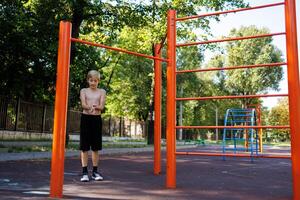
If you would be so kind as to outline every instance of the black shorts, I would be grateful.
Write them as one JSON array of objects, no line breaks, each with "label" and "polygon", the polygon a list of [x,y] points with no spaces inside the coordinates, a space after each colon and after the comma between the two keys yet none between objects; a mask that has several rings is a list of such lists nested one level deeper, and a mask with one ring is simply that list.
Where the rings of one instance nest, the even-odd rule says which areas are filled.
[{"label": "black shorts", "polygon": [[81,114],[80,131],[80,150],[84,151],[88,151],[92,148],[92,151],[102,150],[102,120],[100,115],[93,115]]}]

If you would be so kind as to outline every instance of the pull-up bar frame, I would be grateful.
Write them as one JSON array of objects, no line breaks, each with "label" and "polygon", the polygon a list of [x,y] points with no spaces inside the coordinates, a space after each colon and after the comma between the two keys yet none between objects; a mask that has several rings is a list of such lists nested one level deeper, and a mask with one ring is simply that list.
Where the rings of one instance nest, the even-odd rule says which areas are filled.
[{"label": "pull-up bar frame", "polygon": [[67,21],[60,21],[58,53],[57,69],[56,92],[55,101],[54,124],[53,133],[52,156],[51,166],[50,189],[50,197],[57,198],[61,198],[63,193],[64,169],[64,155],[65,149],[66,127],[67,113],[68,97],[69,77],[71,42],[75,42],[83,44],[107,49],[154,60],[155,76],[155,99],[158,103],[155,107],[155,112],[157,112],[155,123],[155,144],[156,148],[154,157],[155,157],[154,173],[159,174],[161,169],[160,168],[160,129],[161,125],[160,112],[161,90],[161,72],[161,62],[168,62],[168,60],[161,57],[159,52],[162,46],[156,45],[155,57],[119,48],[107,46],[102,44],[95,43],[71,37],[72,24]]},{"label": "pull-up bar frame", "polygon": [[[288,96],[289,98],[290,121],[291,143],[292,177],[293,175],[293,199],[296,200],[300,199],[300,132],[298,127],[296,126],[300,124],[300,87],[299,76],[297,40],[295,0],[285,0],[284,2],[260,6],[249,8],[245,8],[234,10],[218,12],[201,15],[180,18],[176,18],[176,11],[172,10],[168,11],[167,23],[168,55],[169,62],[167,68],[167,149],[166,184],[166,188],[176,188],[176,155],[183,154],[176,151],[176,128],[188,128],[190,127],[176,126],[176,100],[195,100],[218,99],[223,99],[229,97],[208,97],[186,98],[176,98],[176,52],[176,47],[189,46],[202,44],[206,44],[214,42],[224,42],[245,39],[249,39],[279,35],[286,35],[288,76],[288,95],[284,94],[278,96]],[[229,13],[233,13],[250,10],[269,7],[277,6],[284,5],[285,13],[285,33],[276,33],[253,36],[234,38],[229,38],[217,40],[197,42],[192,42],[184,44],[176,44],[176,21],[181,21],[198,18]],[[235,96],[229,96],[235,98],[254,98],[271,96],[273,95],[248,95],[247,97]],[[195,71],[181,71],[177,73],[194,72],[201,71],[199,70]],[[193,127],[191,128],[204,128],[203,126]],[[282,127],[275,127],[278,128],[289,128],[284,126]],[[262,126],[258,126],[255,128],[263,128]],[[210,156],[206,153],[203,153],[203,155]],[[279,157],[275,155],[272,157],[276,158]],[[217,70],[224,70],[223,68]]]}]

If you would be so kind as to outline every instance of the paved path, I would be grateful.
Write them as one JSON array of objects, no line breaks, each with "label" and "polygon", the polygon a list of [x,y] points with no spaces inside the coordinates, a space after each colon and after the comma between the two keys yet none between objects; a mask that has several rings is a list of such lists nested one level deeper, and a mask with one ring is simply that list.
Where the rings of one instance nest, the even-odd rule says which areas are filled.
[{"label": "paved path", "polygon": [[[165,171],[166,167],[165,152],[162,153],[163,157],[162,164],[162,174],[158,176],[153,176],[153,153],[144,148],[144,152],[124,152],[116,154],[103,153],[100,159],[100,169],[106,179],[101,182],[92,181],[87,183],[83,183],[79,182],[81,170],[79,156],[65,157],[64,196],[65,199],[85,199],[89,200],[104,199],[110,200],[114,199],[127,200],[205,200],[254,200],[258,199],[283,200],[292,199],[291,168],[290,160],[284,159],[257,159],[252,163],[249,159],[243,158],[228,158],[225,162],[219,157],[177,156],[177,189],[165,189]],[[50,159],[45,159],[0,161],[0,199],[9,199],[13,200],[26,199],[34,200],[47,199],[49,195],[50,165]],[[189,150],[207,150],[207,147],[197,147]]]}]

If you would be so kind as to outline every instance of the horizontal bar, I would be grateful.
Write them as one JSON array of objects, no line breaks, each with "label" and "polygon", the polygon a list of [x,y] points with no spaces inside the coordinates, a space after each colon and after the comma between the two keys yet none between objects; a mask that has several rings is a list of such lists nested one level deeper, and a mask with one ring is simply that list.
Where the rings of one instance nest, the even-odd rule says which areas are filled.
[{"label": "horizontal bar", "polygon": [[251,98],[268,97],[281,97],[288,96],[288,94],[262,94],[258,95],[249,95],[233,96],[216,96],[200,97],[194,97],[178,98],[174,99],[178,101],[195,100],[203,100],[220,99],[228,99],[245,98]]},{"label": "horizontal bar", "polygon": [[249,116],[251,116],[253,115],[249,112],[229,112],[229,114],[228,112],[229,116],[238,117],[244,119],[244,118],[248,119]]},{"label": "horizontal bar", "polygon": [[[243,138],[233,138],[235,137],[231,138],[227,137],[226,139],[225,137],[225,141],[233,140],[234,141],[250,141],[251,139],[252,138],[247,139]],[[256,139],[254,137],[254,143]],[[249,135],[251,134],[249,133],[248,133]],[[238,133],[241,134],[243,133]]]},{"label": "horizontal bar", "polygon": [[216,153],[198,152],[175,152],[176,155],[188,155],[205,156],[219,156],[224,157],[222,156],[229,157],[244,157],[251,158],[251,157],[258,158],[268,158],[285,159],[289,159],[292,157],[289,155],[275,155],[267,154],[261,155],[263,154],[257,155],[253,154],[253,155],[246,154],[242,154],[226,153]]},{"label": "horizontal bar", "polygon": [[[226,136],[225,141],[229,141],[232,140],[237,142],[242,141],[251,141],[251,138],[248,139],[244,138],[233,138],[235,137],[231,138],[227,137]],[[253,142],[255,143],[257,139],[255,138],[253,138]],[[250,135],[250,133],[247,134]],[[241,134],[240,132],[239,134]]]},{"label": "horizontal bar", "polygon": [[251,68],[268,67],[275,67],[284,65],[288,65],[287,64],[286,62],[282,62],[278,63],[271,63],[263,64],[249,65],[239,66],[235,66],[220,68],[210,68],[202,69],[186,70],[176,71],[176,73],[181,73],[198,72],[215,71],[227,70],[240,69]]},{"label": "horizontal bar", "polygon": [[214,40],[202,41],[198,42],[194,42],[178,44],[175,46],[178,47],[191,46],[203,44],[215,43],[231,41],[240,40],[252,39],[257,38],[267,37],[280,35],[284,35],[285,33],[286,32],[282,32],[278,33],[264,34],[251,36],[237,37],[229,38]]},{"label": "horizontal bar", "polygon": [[232,108],[234,109],[230,109],[230,111],[237,112],[235,111],[241,112],[245,111],[243,112],[249,112],[255,109],[251,108],[243,108],[245,109],[239,108]]},{"label": "horizontal bar", "polygon": [[289,129],[290,127],[291,126],[287,126],[281,125],[283,126],[175,126],[176,129],[217,129],[215,128],[224,129],[237,129],[241,128],[246,129],[244,128],[251,129],[261,129],[259,128],[268,129]]},{"label": "horizontal bar", "polygon": [[[237,122],[242,123],[250,123],[253,121],[247,120],[227,120],[230,122],[235,123],[239,123]],[[253,122],[255,122],[254,120]]]},{"label": "horizontal bar", "polygon": [[129,54],[142,57],[149,58],[147,59],[159,60],[164,62],[168,62],[168,59],[165,59],[157,57],[151,56],[144,54],[134,52],[119,48],[112,47],[101,44],[91,42],[79,39],[73,38],[71,38],[72,43],[73,42],[76,42],[88,45],[93,46],[99,47],[112,50]]},{"label": "horizontal bar", "polygon": [[[233,148],[226,148],[223,150],[228,151],[244,151],[248,150],[251,151],[251,150],[250,146],[249,148],[241,147],[237,148],[231,147]],[[253,150],[255,150],[254,148]]]},{"label": "horizontal bar", "polygon": [[[248,113],[243,114],[238,112],[232,113],[233,112],[229,112],[230,115],[229,116],[241,118],[243,119],[244,118],[249,119],[247,118],[253,115],[251,114],[246,114]],[[230,120],[234,120],[232,119],[227,119]],[[240,114],[235,114],[238,113]]]},{"label": "horizontal bar", "polygon": [[175,21],[183,21],[191,19],[199,18],[204,17],[217,15],[231,13],[236,13],[238,12],[251,10],[256,9],[271,7],[282,5],[286,4],[283,2],[281,2],[279,3],[270,4],[258,6],[245,8],[242,8],[234,10],[222,11],[210,13],[199,15],[189,16],[175,19],[177,20]]},{"label": "horizontal bar", "polygon": [[233,108],[229,109],[231,112],[250,112],[254,110],[253,108]]}]

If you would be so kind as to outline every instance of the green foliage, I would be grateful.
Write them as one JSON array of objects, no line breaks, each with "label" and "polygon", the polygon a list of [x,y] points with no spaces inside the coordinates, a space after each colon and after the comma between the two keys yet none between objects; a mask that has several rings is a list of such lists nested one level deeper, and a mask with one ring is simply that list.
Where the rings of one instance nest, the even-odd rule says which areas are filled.
[{"label": "green foliage", "polygon": [[[278,90],[279,86],[279,83],[283,76],[283,71],[281,67],[266,67],[262,68],[247,69],[235,70],[228,70],[226,73],[225,87],[233,94],[238,95],[247,95],[265,93],[270,89]],[[230,42],[226,47],[227,55],[228,55],[225,61],[225,66],[237,66],[257,64],[274,63],[283,61],[282,54],[279,49],[272,44],[272,37],[263,37],[265,38],[260,38],[236,41],[234,42]],[[269,30],[265,28],[259,29],[253,25],[248,27],[242,27],[239,29],[233,29],[230,34],[230,37],[237,37],[259,35],[269,33]],[[244,105],[254,103],[252,99],[243,99],[242,102]]]},{"label": "green foliage", "polygon": [[[271,125],[277,126],[284,125],[289,125],[289,109],[288,98],[281,98],[278,102],[278,104],[274,107],[273,107],[269,113],[268,119],[268,123]],[[283,142],[290,141],[290,131],[287,129],[273,129],[272,131],[268,131],[267,136],[267,140],[273,142]]]},{"label": "green foliage", "polygon": [[37,25],[37,19],[34,12],[24,6],[25,1],[2,1],[0,4],[0,22],[1,26],[0,33],[0,62],[2,63],[1,72],[2,79],[0,87],[2,93],[6,95],[18,96],[19,95],[27,99],[42,98],[47,92],[51,81],[51,77],[48,73],[55,70],[49,68],[49,56],[44,47],[50,45],[46,43],[48,39],[44,40],[44,35],[39,32],[44,31]]},{"label": "green foliage", "polygon": [[[119,1],[102,1],[80,0],[73,1],[61,0],[20,0],[3,0],[0,4],[0,61],[2,65],[0,71],[2,78],[0,85],[1,92],[6,95],[19,96],[25,100],[53,103],[55,91],[58,32],[59,20],[68,20],[72,22],[72,37],[77,37],[111,46],[120,47],[134,51],[151,55],[153,51],[152,46],[165,38],[166,26],[166,14],[168,9],[176,9],[179,17],[193,15],[204,11],[221,10],[248,6],[241,0],[189,1],[177,0],[167,0],[147,2]],[[108,98],[107,102],[108,114],[127,116],[137,119],[146,119],[151,102],[153,90],[153,62],[148,60],[124,54],[120,54],[106,50],[76,44],[72,46],[71,58],[69,104],[73,107],[78,107],[79,92],[82,87],[86,87],[86,72],[91,69],[96,69],[103,73],[101,84],[108,92]],[[209,34],[209,25],[210,19],[218,20],[218,17],[211,17],[204,19],[194,20],[179,24],[178,41],[200,40],[202,36],[198,36],[193,33],[193,29],[200,27]],[[179,54],[178,63],[185,69],[198,65],[203,61],[203,53],[204,47],[183,49]],[[185,78],[195,81],[191,83],[185,83],[183,77],[179,78],[179,85],[184,87],[187,96],[209,94],[210,89],[195,91],[189,90],[190,86],[195,89],[194,85],[204,87],[203,80],[192,74]]]},{"label": "green foliage", "polygon": [[[249,95],[266,93],[270,89],[277,89],[280,81],[283,75],[283,71],[281,67],[266,67],[262,68],[241,69],[205,72],[201,79],[210,86],[206,86],[208,92],[210,91],[211,96],[246,95]],[[205,68],[222,68],[236,66],[282,62],[282,54],[272,43],[272,38],[268,37],[262,38],[228,42],[224,49],[219,45],[220,53],[215,52],[215,56],[206,64]],[[207,112],[211,112],[211,117],[202,120],[209,124],[213,124],[215,119],[213,117],[212,107],[217,107],[221,119],[219,124],[223,124],[223,120],[224,114],[228,108],[238,108],[245,107],[250,104],[254,104],[261,103],[261,100],[253,98],[248,99],[237,99],[217,100],[207,103],[202,103],[201,108],[208,107],[198,114],[198,116],[206,116]],[[228,37],[237,37],[257,35],[269,33],[269,32],[266,28],[259,29],[253,25],[248,27],[242,27],[239,29],[233,29]]]}]

